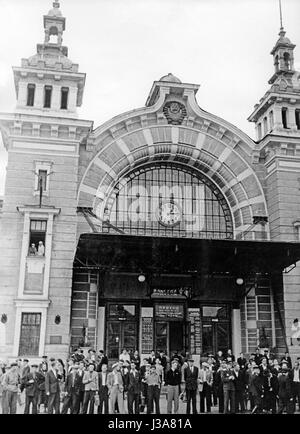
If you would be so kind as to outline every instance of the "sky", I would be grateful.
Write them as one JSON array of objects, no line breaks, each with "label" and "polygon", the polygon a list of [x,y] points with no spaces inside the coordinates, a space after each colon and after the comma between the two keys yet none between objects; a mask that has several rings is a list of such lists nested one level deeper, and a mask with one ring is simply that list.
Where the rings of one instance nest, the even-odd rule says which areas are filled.
[{"label": "sky", "polygon": [[[80,71],[87,74],[83,104],[79,111],[79,116],[84,119],[93,120],[95,128],[120,113],[144,106],[153,81],[171,72],[183,82],[200,84],[197,100],[200,107],[234,124],[254,139],[254,125],[246,120],[255,105],[268,89],[268,81],[273,73],[273,60],[270,52],[277,40],[280,24],[278,0],[61,0],[61,9],[67,20],[62,44],[69,46],[69,58],[75,63],[79,63]],[[36,53],[36,44],[44,41],[43,17],[52,7],[52,0],[0,0],[0,112],[9,113],[14,112],[15,100],[12,66],[20,66],[21,60]],[[283,22],[287,35],[296,46],[295,52],[295,67],[300,71],[300,34],[299,30],[300,0],[282,0]],[[7,155],[0,136],[0,196],[4,194],[5,171]]]}]

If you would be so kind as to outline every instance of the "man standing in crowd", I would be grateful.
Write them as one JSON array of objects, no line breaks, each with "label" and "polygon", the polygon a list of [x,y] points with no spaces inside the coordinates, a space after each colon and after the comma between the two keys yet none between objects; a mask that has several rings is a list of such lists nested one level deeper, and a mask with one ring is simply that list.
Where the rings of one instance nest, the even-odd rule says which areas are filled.
[{"label": "man standing in crowd", "polygon": [[108,365],[108,357],[105,355],[104,350],[99,350],[99,354],[97,358],[97,372],[102,372],[102,366],[104,363],[107,367]]},{"label": "man standing in crowd", "polygon": [[190,414],[191,406],[191,401],[192,403],[192,408],[193,414],[197,414],[196,401],[197,392],[198,386],[198,379],[199,371],[198,367],[194,367],[194,361],[191,357],[188,361],[188,366],[185,368],[184,373],[184,378],[186,395],[187,403],[186,414]]},{"label": "man standing in crowd", "polygon": [[2,409],[9,414],[16,414],[17,406],[17,401],[18,393],[20,393],[19,387],[20,383],[20,378],[18,372],[18,366],[16,362],[10,364],[10,368],[5,374],[2,382],[3,390],[5,393],[5,398],[6,400],[5,405],[5,409]]},{"label": "man standing in crowd", "polygon": [[278,411],[279,414],[283,413],[284,410],[286,410],[287,414],[293,414],[294,412],[293,394],[292,387],[292,380],[290,377],[288,367],[286,363],[283,363],[282,366],[281,371],[278,376],[278,387],[279,389],[278,394],[279,398]]},{"label": "man standing in crowd", "polygon": [[219,413],[224,413],[224,395],[222,377],[222,373],[225,369],[226,371],[226,363],[223,359],[222,361],[221,359],[219,368],[217,370],[215,377],[216,384],[216,388],[219,404]]},{"label": "man standing in crowd", "polygon": [[38,364],[32,364],[31,369],[26,375],[22,377],[21,389],[25,389],[25,405],[24,414],[30,414],[30,404],[32,404],[32,414],[37,414],[38,399],[39,395],[38,380],[37,374]]},{"label": "man standing in crowd", "polygon": [[124,387],[123,378],[120,371],[120,367],[119,363],[115,363],[112,367],[113,371],[108,374],[108,385],[110,400],[110,413],[113,414],[115,413],[115,408],[116,402],[118,403],[119,413],[124,415],[124,396],[123,398]]},{"label": "man standing in crowd", "polygon": [[60,388],[59,379],[60,379],[58,371],[56,368],[56,362],[54,358],[50,358],[50,368],[46,375],[45,380],[45,391],[48,398],[48,414],[53,414],[54,409],[56,415],[60,413]]},{"label": "man standing in crowd", "polygon": [[224,400],[224,413],[235,413],[235,389],[234,380],[235,378],[233,372],[232,366],[232,362],[229,361],[226,366],[226,369],[223,369],[221,373],[221,380],[223,384]]},{"label": "man standing in crowd", "polygon": [[292,386],[294,402],[294,407],[296,411],[296,406],[298,403],[298,408],[300,412],[300,373],[299,362],[298,360],[294,363],[294,367],[292,370],[291,374],[292,382]]},{"label": "man standing in crowd", "polygon": [[202,367],[199,372],[199,376],[198,379],[199,385],[198,387],[200,395],[200,413],[204,413],[205,411],[205,402],[206,404],[206,409],[207,413],[211,413],[211,399],[212,391],[213,375],[211,370],[209,370],[209,366],[206,362],[202,362]]},{"label": "man standing in crowd", "polygon": [[181,375],[179,370],[178,369],[177,363],[174,359],[171,364],[171,368],[166,372],[165,381],[166,386],[167,384],[167,412],[168,414],[172,414],[172,406],[174,400],[174,414],[178,414],[179,404],[179,389],[181,382]]},{"label": "man standing in crowd", "polygon": [[251,413],[261,413],[262,409],[264,394],[263,379],[261,375],[259,366],[255,365],[253,367],[253,375],[251,381],[251,389],[253,397],[254,403],[254,408],[253,408]]},{"label": "man standing in crowd", "polygon": [[94,414],[95,395],[98,394],[99,387],[98,378],[98,373],[94,371],[95,367],[95,363],[89,363],[88,368],[88,370],[84,373],[83,380],[83,384],[85,388],[84,393],[84,399],[83,403],[82,414],[86,414],[89,406],[89,414]]},{"label": "man standing in crowd", "polygon": [[235,363],[233,371],[234,380],[235,394],[235,412],[238,413],[239,411],[244,414],[245,410],[245,377],[244,370],[240,368],[240,367],[239,363]]},{"label": "man standing in crowd", "polygon": [[[101,413],[108,414],[109,412],[109,397],[108,392],[109,394],[108,385],[108,380],[107,365],[103,363],[101,366],[101,371],[99,374],[99,399],[98,414],[103,414]],[[104,413],[103,410],[103,406],[104,408]]]},{"label": "man standing in crowd", "polygon": [[70,408],[71,414],[77,414],[79,405],[79,397],[81,385],[81,380],[79,376],[78,369],[79,371],[79,366],[77,363],[73,365],[71,370],[67,376],[65,386],[65,395],[63,403],[62,414],[66,414]]},{"label": "man standing in crowd", "polygon": [[[128,384],[127,388],[128,392],[127,396],[128,400],[128,413],[131,414],[136,413],[134,414],[139,414],[140,412],[140,405],[141,383],[141,378],[139,373],[136,368],[136,365],[134,361],[132,361],[130,367],[131,365],[131,369],[128,375]],[[134,411],[133,409],[134,406]]]},{"label": "man standing in crowd", "polygon": [[148,385],[147,392],[148,397],[147,406],[147,414],[149,414],[153,413],[154,409],[154,402],[155,404],[155,412],[156,414],[160,414],[160,379],[159,375],[156,371],[156,369],[155,365],[151,365],[149,374],[146,376],[145,380]]}]

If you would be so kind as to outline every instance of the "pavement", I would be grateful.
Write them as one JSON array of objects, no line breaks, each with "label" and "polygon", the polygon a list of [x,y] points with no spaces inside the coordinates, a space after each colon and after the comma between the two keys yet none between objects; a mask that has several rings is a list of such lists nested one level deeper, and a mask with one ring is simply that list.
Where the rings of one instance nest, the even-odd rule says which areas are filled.
[{"label": "pavement", "polygon": [[[160,408],[161,414],[167,414],[167,398],[165,394],[162,394],[160,398]],[[17,404],[17,414],[23,414],[24,412],[24,408],[25,398],[24,391],[21,395],[21,399],[22,405]],[[179,400],[179,414],[186,414],[186,403],[181,400]],[[211,414],[219,414],[218,410],[218,406],[213,406],[211,409]],[[199,413],[200,407],[200,403],[199,394],[197,394],[197,410]],[[125,401],[125,412],[127,415],[127,401]],[[44,414],[44,409],[42,405],[41,408],[41,414]],[[296,411],[297,414],[300,414],[300,411]],[[246,413],[250,413],[249,409]],[[1,415],[1,410],[0,413]],[[144,414],[146,413],[141,413]]]}]

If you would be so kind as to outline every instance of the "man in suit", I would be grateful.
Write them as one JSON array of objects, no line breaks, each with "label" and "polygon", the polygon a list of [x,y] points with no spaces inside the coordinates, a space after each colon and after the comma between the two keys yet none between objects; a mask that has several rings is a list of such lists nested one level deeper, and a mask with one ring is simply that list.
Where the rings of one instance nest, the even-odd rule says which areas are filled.
[{"label": "man in suit", "polygon": [[254,402],[254,407],[252,410],[252,414],[255,413],[260,413],[262,412],[264,393],[264,380],[262,376],[260,371],[260,367],[254,364],[253,369],[253,375],[250,381],[251,381],[250,386]]},{"label": "man in suit", "polygon": [[236,363],[234,366],[233,373],[234,377],[235,395],[235,412],[238,413],[239,411],[244,414],[245,410],[245,387],[246,389],[245,380],[245,372],[244,370],[240,368],[240,364]]},{"label": "man in suit", "polygon": [[[140,404],[141,386],[141,377],[139,373],[136,368],[136,364],[132,361],[130,367],[131,365],[131,369],[128,375],[128,413],[131,414],[136,413],[134,414],[139,414],[140,410],[139,408]],[[133,409],[133,405],[134,407],[134,412]]]},{"label": "man in suit", "polygon": [[282,366],[281,371],[278,376],[278,393],[279,399],[278,412],[279,414],[283,413],[284,409],[286,409],[287,414],[293,414],[294,412],[293,394],[292,387],[292,380],[290,376],[289,371],[287,364],[283,363]]},{"label": "man in suit", "polygon": [[239,365],[241,370],[246,370],[247,360],[244,356],[244,355],[241,351],[240,356],[237,360],[238,365]]},{"label": "man in suit", "polygon": [[103,363],[101,366],[101,371],[99,374],[99,399],[98,414],[102,414],[103,412],[103,405],[104,407],[104,414],[108,414],[109,412],[109,397],[108,392],[109,394],[108,383],[108,378],[107,365]]},{"label": "man in suit", "polygon": [[72,366],[72,369],[67,376],[65,386],[65,394],[62,411],[62,414],[67,414],[68,410],[70,409],[71,414],[77,414],[79,405],[79,397],[81,386],[81,379],[78,373],[79,366],[77,363]]},{"label": "man in suit", "polygon": [[296,405],[298,402],[298,407],[300,411],[300,373],[299,362],[298,360],[294,363],[294,367],[291,372],[292,385],[294,402],[295,409],[296,409]]},{"label": "man in suit", "polygon": [[[226,366],[226,369],[222,370],[221,375],[221,380],[223,385],[224,399],[224,413],[235,413],[235,393],[234,376],[232,366],[232,362],[228,362]],[[229,409],[230,406],[230,411]]]},{"label": "man in suit", "polygon": [[50,358],[50,368],[45,377],[45,391],[48,398],[48,414],[53,414],[53,409],[57,415],[60,413],[60,388],[59,381],[60,377],[57,369],[56,368],[56,361],[54,358]]},{"label": "man in suit", "polygon": [[181,382],[181,374],[178,368],[178,364],[174,359],[171,364],[171,368],[166,372],[166,379],[165,383],[168,387],[167,392],[167,410],[168,414],[172,414],[172,404],[174,400],[174,414],[178,414],[179,404],[179,390]]},{"label": "man in suit", "polygon": [[83,383],[83,379],[85,371],[85,363],[83,360],[78,363],[79,367],[78,372],[78,374],[80,385],[79,399],[78,400],[77,413],[75,414],[79,414],[82,409],[83,406],[84,394],[85,385]]},{"label": "man in suit", "polygon": [[212,390],[213,378],[213,374],[211,370],[209,370],[209,366],[208,363],[204,362],[202,363],[202,367],[199,371],[199,375],[198,378],[199,382],[199,386],[198,387],[200,395],[200,413],[204,413],[205,411],[205,402],[206,400],[206,405],[207,413],[211,413],[211,400]]},{"label": "man in suit", "polygon": [[30,414],[30,404],[32,404],[32,414],[37,414],[38,399],[39,395],[38,379],[37,372],[38,366],[37,364],[33,364],[30,371],[22,379],[21,390],[25,388],[25,403],[24,414]]},{"label": "man in suit", "polygon": [[124,389],[123,378],[120,371],[120,367],[119,363],[115,363],[112,367],[113,371],[108,374],[108,385],[110,401],[110,413],[113,414],[115,413],[115,405],[118,401],[119,414],[124,414],[124,399],[123,395]]},{"label": "man in suit", "polygon": [[82,410],[82,414],[86,414],[87,413],[88,405],[89,407],[89,414],[94,414],[95,395],[98,394],[99,387],[99,383],[98,374],[95,370],[95,364],[91,362],[88,366],[88,370],[84,373],[83,379],[82,381],[85,389],[84,394],[84,398]]},{"label": "man in suit", "polygon": [[187,405],[186,414],[190,414],[190,410],[191,402],[192,400],[192,404],[193,414],[197,414],[196,403],[196,399],[198,384],[198,376],[199,372],[198,367],[194,367],[194,361],[191,357],[188,361],[188,366],[185,368],[184,373],[185,389],[186,393]]}]

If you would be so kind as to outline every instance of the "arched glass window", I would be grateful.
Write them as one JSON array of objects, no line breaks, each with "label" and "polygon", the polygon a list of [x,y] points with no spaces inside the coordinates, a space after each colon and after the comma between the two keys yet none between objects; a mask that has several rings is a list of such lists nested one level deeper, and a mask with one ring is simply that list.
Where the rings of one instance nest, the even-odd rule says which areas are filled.
[{"label": "arched glass window", "polygon": [[[150,165],[134,171],[116,185],[104,211],[104,218],[127,234],[178,237],[213,238],[233,238],[233,227],[230,210],[226,201],[217,187],[207,178],[196,171],[191,170],[179,164],[162,163]],[[103,231],[111,231],[107,226],[103,224]]]}]

